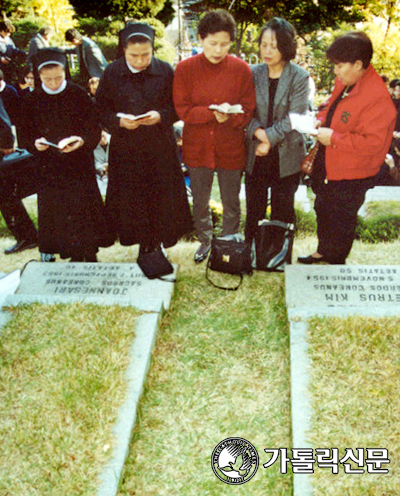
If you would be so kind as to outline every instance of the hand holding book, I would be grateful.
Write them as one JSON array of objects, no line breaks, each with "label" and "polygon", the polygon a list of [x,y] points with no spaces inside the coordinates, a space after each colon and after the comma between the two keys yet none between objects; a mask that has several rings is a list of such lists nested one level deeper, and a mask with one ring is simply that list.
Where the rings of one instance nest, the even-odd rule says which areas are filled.
[{"label": "hand holding book", "polygon": [[244,113],[243,109],[241,104],[230,105],[229,103],[224,103],[219,105],[215,104],[210,105],[208,108],[211,110],[219,112],[223,114],[239,114]]},{"label": "hand holding book", "polygon": [[72,136],[64,138],[57,143],[50,142],[45,138],[43,137],[36,140],[35,143],[36,148],[40,151],[44,151],[48,149],[48,147],[52,147],[64,153],[68,153],[75,150],[83,145],[83,139],[78,136]]}]

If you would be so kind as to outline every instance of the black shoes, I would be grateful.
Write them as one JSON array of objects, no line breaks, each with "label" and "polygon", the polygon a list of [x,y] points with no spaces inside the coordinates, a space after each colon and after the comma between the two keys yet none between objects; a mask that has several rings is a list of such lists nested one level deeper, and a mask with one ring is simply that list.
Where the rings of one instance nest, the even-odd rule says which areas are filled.
[{"label": "black shoes", "polygon": [[37,242],[33,242],[26,240],[20,240],[22,241],[17,241],[17,243],[9,248],[8,248],[4,250],[4,254],[7,255],[13,254],[24,251],[24,250],[36,248],[39,244]]},{"label": "black shoes", "polygon": [[327,261],[323,258],[325,257],[314,257],[311,255],[308,256],[300,257],[297,259],[299,263],[310,265],[311,264],[322,263],[320,262],[325,262]]},{"label": "black shoes", "polygon": [[197,263],[199,263],[206,259],[211,249],[211,244],[206,244],[202,243],[197,250],[194,256],[194,261]]}]

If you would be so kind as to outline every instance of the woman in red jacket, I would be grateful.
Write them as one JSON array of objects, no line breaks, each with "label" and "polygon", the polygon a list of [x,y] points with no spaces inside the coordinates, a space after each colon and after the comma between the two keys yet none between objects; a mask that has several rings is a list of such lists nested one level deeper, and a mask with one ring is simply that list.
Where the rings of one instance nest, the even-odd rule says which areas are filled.
[{"label": "woman in red jacket", "polygon": [[[240,209],[239,195],[242,172],[245,164],[245,140],[244,127],[250,121],[255,105],[255,95],[250,68],[244,61],[228,54],[232,43],[235,38],[235,20],[226,10],[216,10],[208,13],[201,20],[198,27],[198,39],[203,49],[202,53],[179,63],[175,71],[174,84],[174,101],[176,112],[184,122],[183,137],[183,159],[189,170],[193,199],[193,212],[196,230],[200,245],[195,255],[195,262],[201,262],[206,258],[210,249],[213,228],[210,211],[208,206],[214,174],[217,172],[223,207],[223,222],[222,235],[234,234],[239,231]],[[241,104],[244,113],[231,114],[215,111],[208,107],[212,105]]]},{"label": "woman in red jacket", "polygon": [[337,38],[327,50],[327,57],[334,65],[337,78],[334,90],[327,104],[319,114],[317,124],[320,147],[316,158],[313,175],[313,189],[316,194],[315,209],[317,216],[318,247],[316,252],[309,256],[297,258],[300,263],[310,264],[322,262],[333,264],[344,264],[351,249],[354,238],[358,211],[364,201],[366,191],[374,185],[374,178],[379,171],[390,145],[396,118],[396,111],[386,87],[381,78],[370,64],[373,52],[372,43],[366,34],[361,32],[350,32]]}]

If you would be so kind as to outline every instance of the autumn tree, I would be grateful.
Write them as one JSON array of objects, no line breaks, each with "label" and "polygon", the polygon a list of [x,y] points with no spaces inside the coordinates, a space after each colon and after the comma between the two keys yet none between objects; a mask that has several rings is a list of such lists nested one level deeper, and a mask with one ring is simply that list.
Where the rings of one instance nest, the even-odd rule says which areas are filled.
[{"label": "autumn tree", "polygon": [[132,18],[141,19],[147,17],[156,17],[162,10],[167,0],[71,0],[71,3],[79,17],[91,17],[102,18],[111,16],[115,18]]},{"label": "autumn tree", "polygon": [[47,23],[54,29],[55,33],[65,32],[66,29],[72,27],[76,24],[73,19],[74,11],[69,1],[67,0],[31,0],[30,3],[36,14],[49,22]]}]

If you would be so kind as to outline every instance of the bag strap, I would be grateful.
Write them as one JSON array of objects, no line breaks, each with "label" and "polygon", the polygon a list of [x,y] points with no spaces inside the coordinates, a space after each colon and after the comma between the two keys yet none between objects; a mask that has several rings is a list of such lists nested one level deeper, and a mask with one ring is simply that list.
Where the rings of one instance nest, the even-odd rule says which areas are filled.
[{"label": "bag strap", "polygon": [[175,277],[171,279],[169,278],[165,278],[168,276],[159,276],[155,278],[155,279],[165,282],[175,283],[177,282],[177,278]]},{"label": "bag strap", "polygon": [[228,291],[236,291],[240,286],[243,280],[243,274],[241,273],[236,275],[240,276],[240,279],[236,287],[229,287],[221,286],[216,284],[210,279],[209,274],[210,266],[210,262],[208,259],[207,263],[206,270],[206,277],[209,282],[216,288]]},{"label": "bag strap", "polygon": [[274,220],[264,219],[260,225],[270,225],[280,227],[287,230],[292,231],[296,230],[295,229],[295,227],[293,223],[286,223],[278,220]]}]

